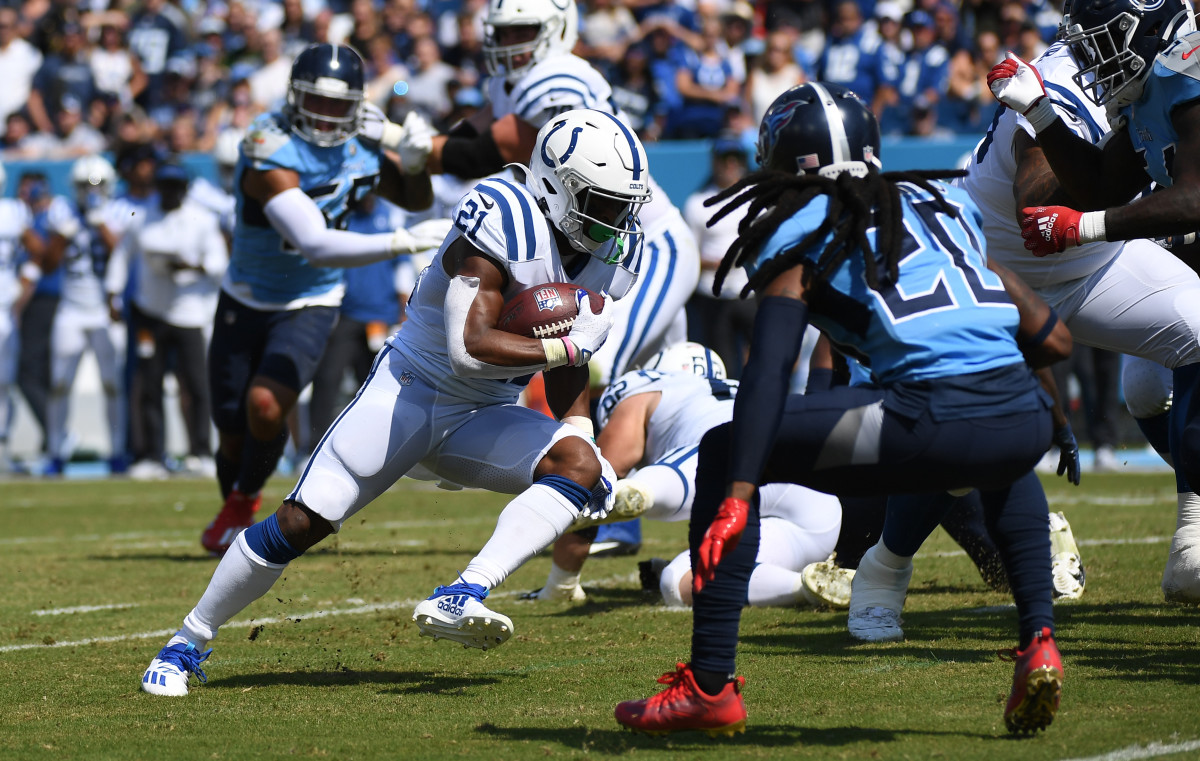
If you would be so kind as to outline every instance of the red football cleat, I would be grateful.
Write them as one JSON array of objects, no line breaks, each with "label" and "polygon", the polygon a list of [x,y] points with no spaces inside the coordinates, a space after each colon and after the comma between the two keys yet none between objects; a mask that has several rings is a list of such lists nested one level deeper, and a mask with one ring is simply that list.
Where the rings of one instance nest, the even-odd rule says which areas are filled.
[{"label": "red football cleat", "polygon": [[251,497],[245,495],[235,489],[230,493],[221,510],[201,535],[201,543],[208,551],[219,556],[223,556],[237,536],[244,530],[255,523],[254,515],[259,510],[262,499],[261,494]]},{"label": "red football cleat", "polygon": [[622,702],[615,708],[615,718],[624,726],[652,735],[691,730],[703,732],[711,736],[732,736],[745,731],[747,714],[741,693],[745,680],[741,677],[730,683],[716,696],[706,695],[697,684],[689,664],[678,663],[676,671],[666,673],[657,680],[669,687],[648,699]]},{"label": "red football cleat", "polygon": [[1013,685],[1005,710],[1004,718],[1008,731],[1016,733],[1032,733],[1046,728],[1052,723],[1060,704],[1063,679],[1063,668],[1055,642],[1048,628],[1043,628],[1024,650],[1000,650],[1001,659],[1016,661]]}]

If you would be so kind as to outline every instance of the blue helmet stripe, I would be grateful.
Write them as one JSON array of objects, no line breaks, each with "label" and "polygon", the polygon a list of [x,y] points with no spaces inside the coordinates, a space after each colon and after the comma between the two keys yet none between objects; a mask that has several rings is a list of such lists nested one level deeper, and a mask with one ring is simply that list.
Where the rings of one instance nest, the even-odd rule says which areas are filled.
[{"label": "blue helmet stripe", "polygon": [[476,191],[491,198],[497,203],[502,220],[507,249],[507,256],[510,261],[520,261],[520,253],[518,248],[514,217],[510,202],[506,196],[497,189],[489,186],[486,182],[476,186]]},{"label": "blue helmet stripe", "polygon": [[522,218],[525,234],[525,251],[524,260],[532,260],[536,254],[536,242],[534,229],[532,209],[528,199],[523,191],[506,180],[497,178],[496,182],[508,188],[517,199],[521,208]]},{"label": "blue helmet stripe", "polygon": [[633,180],[639,180],[643,169],[638,144],[629,128],[619,119],[611,114],[604,112],[599,112],[616,123],[627,140],[633,156]]}]

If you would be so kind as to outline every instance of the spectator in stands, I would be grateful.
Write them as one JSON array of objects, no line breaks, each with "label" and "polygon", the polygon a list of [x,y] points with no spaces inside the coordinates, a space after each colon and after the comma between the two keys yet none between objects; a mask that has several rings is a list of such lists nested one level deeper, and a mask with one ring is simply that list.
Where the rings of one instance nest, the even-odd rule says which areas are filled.
[{"label": "spectator in stands", "polygon": [[262,56],[262,60],[255,72],[249,78],[253,102],[265,110],[271,110],[280,107],[286,98],[292,63],[292,58],[283,55],[283,37],[279,29],[270,29],[263,32],[260,37]]},{"label": "spectator in stands", "polygon": [[28,42],[20,37],[17,30],[18,14],[12,7],[0,7],[0,69],[5,79],[5,86],[0,89],[0,116],[7,119],[8,115],[24,108],[29,98],[33,81],[43,62],[43,55]]},{"label": "spectator in stands", "polygon": [[376,10],[373,0],[353,0],[350,7],[350,13],[353,23],[353,28],[345,43],[359,51],[367,51],[371,39],[385,32],[380,16]]},{"label": "spectator in stands", "polygon": [[645,44],[632,45],[617,66],[613,81],[613,98],[643,141],[656,141],[661,135],[665,119],[655,81],[650,71],[650,58]]},{"label": "spectator in stands", "polygon": [[4,160],[15,160],[31,157],[37,150],[36,141],[31,142],[33,131],[28,118],[23,111],[16,111],[9,114],[5,121],[5,130],[3,135],[0,139],[0,146]]},{"label": "spectator in stands", "polygon": [[736,78],[728,54],[722,52],[722,32],[720,20],[712,15],[702,19],[701,46],[698,50],[682,49],[675,80],[676,88],[682,99],[681,106],[668,115],[666,134],[668,138],[688,139],[712,137],[722,128],[725,108],[738,99],[742,83]]},{"label": "spectator in stands", "polygon": [[131,261],[138,260],[136,287],[130,314],[135,333],[136,372],[131,410],[131,451],[135,460],[129,476],[139,478],[166,477],[163,418],[163,381],[170,355],[174,355],[173,371],[189,401],[185,421],[189,445],[185,469],[199,473],[212,471],[210,406],[206,375],[206,333],[213,319],[221,279],[228,262],[228,251],[215,214],[187,199],[189,176],[180,164],[165,161],[156,167],[153,177],[157,199],[138,224],[128,230],[113,253],[105,285],[110,298],[122,292]]},{"label": "spectator in stands", "polygon": [[[936,33],[936,43],[946,50],[952,57],[961,52],[968,52],[972,50],[974,46],[966,28],[961,24],[958,10],[955,5],[947,0],[942,0],[934,6],[932,12]],[[1061,19],[1061,10],[1058,15]]]},{"label": "spectator in stands", "polygon": [[869,102],[874,96],[878,83],[878,43],[869,39],[863,27],[862,10],[856,0],[840,0],[834,8],[834,20],[828,42],[818,64],[819,80],[848,87]]},{"label": "spectator in stands", "polygon": [[759,123],[767,109],[776,97],[790,88],[808,81],[807,73],[794,61],[792,53],[795,39],[793,31],[789,29],[782,29],[767,34],[764,53],[749,71],[746,86],[746,96],[752,117]]},{"label": "spectator in stands", "polygon": [[365,52],[366,78],[366,100],[386,111],[388,103],[395,91],[395,85],[399,82],[406,82],[409,78],[409,71],[396,57],[393,52],[391,36],[380,34],[371,40]]},{"label": "spectator in stands", "polygon": [[587,60],[610,79],[632,41],[639,37],[638,25],[631,11],[617,0],[594,0],[588,4],[588,11],[580,20],[580,44],[575,52]]},{"label": "spectator in stands", "polygon": [[54,134],[58,125],[58,110],[65,101],[76,104],[81,110],[91,102],[96,92],[95,83],[82,26],[75,22],[68,22],[62,26],[61,36],[57,41],[57,52],[46,57],[34,78],[27,106],[31,118],[37,130],[49,134]]},{"label": "spectator in stands", "polygon": [[147,78],[141,68],[140,61],[128,48],[123,28],[114,23],[101,25],[99,44],[90,51],[88,58],[97,93],[112,100],[123,111],[131,106],[135,97],[139,95],[146,86]]},{"label": "spectator in stands", "polygon": [[215,104],[208,114],[205,121],[205,134],[216,136],[227,129],[246,130],[261,109],[253,103],[249,82],[245,70],[235,66],[230,75],[231,82],[228,98]]},{"label": "spectator in stands", "polygon": [[443,60],[458,70],[460,81],[467,85],[479,87],[487,71],[483,48],[483,36],[477,15],[469,12],[462,12],[457,15],[457,38],[455,44],[445,49]]},{"label": "spectator in stands", "polygon": [[[796,30],[798,37],[798,44],[803,53],[793,53],[797,61],[808,70],[807,61],[818,61],[826,46],[827,6],[825,0],[767,0],[764,17],[766,29],[771,30],[786,27]],[[816,71],[816,67],[812,67],[811,71]]]},{"label": "spectator in stands", "polygon": [[193,104],[192,96],[196,70],[193,62],[190,57],[181,55],[168,61],[162,92],[155,98],[155,105],[147,110],[147,116],[155,123],[156,137],[165,133],[178,115],[188,113],[193,119],[197,118]]},{"label": "spectator in stands", "polygon": [[408,100],[411,104],[422,112],[432,121],[439,121],[450,111],[451,101],[446,86],[456,79],[457,74],[454,68],[442,61],[437,42],[431,37],[423,37],[415,41],[409,86]]},{"label": "spectator in stands", "polygon": [[746,82],[748,69],[753,62],[748,60],[762,52],[763,41],[752,36],[752,29],[754,21],[754,8],[745,0],[737,0],[723,9],[720,15],[722,30],[722,41],[729,55],[736,79],[740,82]]},{"label": "spectator in stands", "polygon": [[129,47],[138,58],[141,67],[147,78],[147,86],[136,98],[136,102],[148,109],[157,105],[164,90],[168,61],[181,53],[186,47],[185,29],[187,25],[186,18],[179,9],[162,0],[144,0],[141,9],[132,16],[129,34]]},{"label": "spectator in stands", "polygon": [[912,47],[907,53],[897,79],[881,83],[881,96],[876,100],[886,104],[880,113],[880,128],[885,134],[909,135],[913,129],[913,109],[917,106],[936,110],[938,103],[949,86],[949,54],[937,41],[933,18],[924,10],[913,10],[906,20],[912,34]]},{"label": "spectator in stands", "polygon": [[85,121],[81,102],[73,95],[67,94],[62,97],[55,115],[55,131],[45,136],[45,140],[42,144],[41,155],[46,158],[65,159],[101,153],[108,147],[106,137]]},{"label": "spectator in stands", "polygon": [[314,40],[313,23],[305,18],[303,0],[282,0],[283,18],[279,26],[283,43],[284,57],[290,61]]},{"label": "spectator in stands", "polygon": [[713,297],[713,287],[716,270],[737,235],[740,221],[730,214],[711,227],[707,226],[714,210],[703,205],[705,201],[744,177],[748,168],[748,156],[741,141],[734,135],[722,135],[714,141],[711,160],[711,175],[703,186],[688,198],[683,209],[683,215],[696,238],[701,258],[701,275],[695,293],[687,304],[689,339],[703,344],[725,359],[729,377],[738,379],[750,342],[756,309],[755,301],[740,298],[740,292],[748,277],[742,269],[734,269],[726,278],[719,296]]}]

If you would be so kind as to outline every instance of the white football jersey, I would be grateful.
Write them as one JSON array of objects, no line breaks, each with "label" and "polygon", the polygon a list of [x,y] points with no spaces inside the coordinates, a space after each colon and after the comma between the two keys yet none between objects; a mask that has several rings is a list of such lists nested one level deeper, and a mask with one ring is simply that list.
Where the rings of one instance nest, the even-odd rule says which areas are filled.
[{"label": "white football jersey", "polygon": [[[510,276],[504,295],[506,302],[519,292],[547,283],[570,282],[595,293],[603,291],[620,300],[633,288],[642,247],[638,246],[620,266],[606,264],[602,259],[609,249],[603,247],[593,255],[579,254],[573,263],[580,268],[571,274],[565,266],[549,221],[537,206],[537,198],[524,186],[498,177],[481,181],[461,198],[451,215],[455,225],[429,266],[422,272],[410,298],[403,327],[388,342],[421,371],[424,380],[462,398],[490,402],[512,402],[529,378],[511,381],[456,377],[449,362],[445,327],[444,302],[450,282],[442,263],[445,251],[455,240],[464,237],[475,247],[498,262]],[[616,245],[615,239],[605,246]]]},{"label": "white football jersey", "polygon": [[0,307],[6,311],[15,301],[21,292],[18,277],[18,255],[20,251],[20,238],[32,223],[31,212],[24,202],[16,199],[2,198],[0,202]]},{"label": "white football jersey", "polygon": [[[502,76],[488,79],[488,93],[495,119],[499,119],[513,112],[521,119],[539,129],[561,112],[579,108],[588,108],[612,114],[632,131],[628,120],[613,99],[611,87],[601,74],[582,58],[571,54],[548,57],[535,64],[515,84],[509,85]],[[652,193],[652,200],[642,208],[639,215],[645,229],[649,229],[669,215],[679,215],[678,211],[651,176],[648,183]]]},{"label": "white football jersey", "polygon": [[647,425],[647,436],[644,463],[656,463],[669,453],[684,447],[696,447],[707,431],[732,419],[737,382],[730,380],[712,380],[689,373],[675,372],[666,373],[653,370],[639,370],[626,373],[608,386],[598,405],[597,418],[601,430],[606,425],[613,410],[623,400],[639,394],[661,392],[661,398]]},{"label": "white football jersey", "polygon": [[89,226],[69,201],[61,196],[55,196],[46,212],[49,229],[63,236],[67,241],[60,267],[63,271],[61,306],[88,312],[103,313],[107,320],[107,303],[104,291],[103,280],[108,257],[108,252],[99,239],[99,234]]},{"label": "white football jersey", "polygon": [[[1069,249],[1065,252],[1038,259],[1025,248],[1018,224],[1013,189],[1017,160],[1013,150],[1013,140],[1017,130],[1024,130],[1031,138],[1036,134],[1026,118],[1006,108],[999,110],[987,134],[977,146],[970,159],[967,177],[959,181],[979,207],[983,217],[988,256],[1017,273],[1032,287],[1039,288],[1074,280],[1098,271],[1119,253],[1123,244],[1119,242],[1099,242]],[[1080,91],[1071,78],[1079,70],[1064,44],[1057,41],[1033,62],[1040,73],[1055,109],[1069,129],[1089,142],[1098,143],[1110,129],[1103,109],[1097,106]]]}]

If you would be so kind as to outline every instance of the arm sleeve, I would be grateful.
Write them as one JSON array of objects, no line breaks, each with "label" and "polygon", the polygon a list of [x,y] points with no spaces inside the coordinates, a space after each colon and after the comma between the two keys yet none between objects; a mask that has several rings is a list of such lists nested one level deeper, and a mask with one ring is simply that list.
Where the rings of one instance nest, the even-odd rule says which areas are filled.
[{"label": "arm sleeve", "polygon": [[120,240],[110,255],[105,272],[104,287],[106,294],[113,295],[120,294],[124,291],[128,275],[128,262],[135,235],[124,235]]},{"label": "arm sleeve", "polygon": [[768,297],[763,299],[756,316],[749,360],[744,370],[735,400],[731,447],[729,480],[758,484],[776,438],[789,388],[792,369],[799,352],[808,320],[808,308],[802,301],[784,297]]},{"label": "arm sleeve", "polygon": [[298,188],[291,188],[270,199],[263,207],[269,222],[288,243],[296,247],[305,260],[314,266],[329,267],[347,267],[363,265],[391,258],[394,254],[392,247],[393,233],[366,234],[328,229],[324,215],[310,197]]}]

